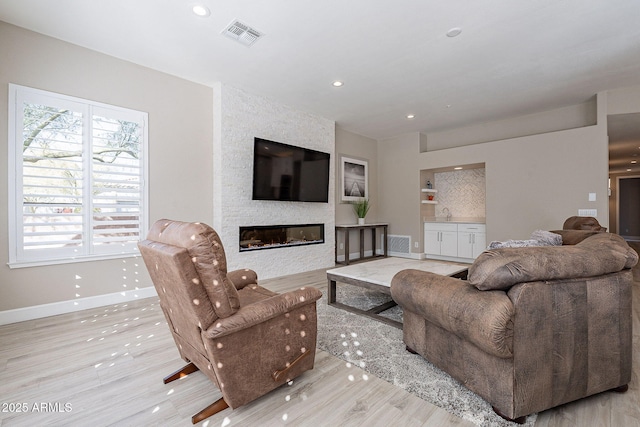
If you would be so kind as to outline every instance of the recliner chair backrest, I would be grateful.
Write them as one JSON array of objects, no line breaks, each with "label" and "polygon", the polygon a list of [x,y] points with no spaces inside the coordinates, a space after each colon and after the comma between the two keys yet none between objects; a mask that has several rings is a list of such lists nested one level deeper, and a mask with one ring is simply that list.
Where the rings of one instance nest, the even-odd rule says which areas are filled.
[{"label": "recliner chair backrest", "polygon": [[[162,308],[172,331],[198,350],[201,354],[206,354],[202,344],[200,331],[209,327],[218,317],[227,317],[235,313],[239,308],[239,300],[237,292],[233,284],[227,277],[226,257],[218,235],[212,228],[203,224],[164,220],[159,220],[151,228],[145,241],[138,243],[146,265],[159,296]],[[185,343],[176,341],[179,346]]]}]

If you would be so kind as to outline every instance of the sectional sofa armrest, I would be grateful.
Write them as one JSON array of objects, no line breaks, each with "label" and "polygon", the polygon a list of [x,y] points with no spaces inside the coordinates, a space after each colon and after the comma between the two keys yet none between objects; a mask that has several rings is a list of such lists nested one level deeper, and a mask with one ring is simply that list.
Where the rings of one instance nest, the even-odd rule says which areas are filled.
[{"label": "sectional sofa armrest", "polygon": [[392,280],[391,293],[394,300],[404,309],[419,315],[428,321],[473,343],[485,352],[504,358],[512,356],[512,342],[514,307],[504,291],[480,291],[466,281],[423,271],[410,269],[399,272]]},{"label": "sectional sofa armrest", "polygon": [[[632,355],[632,271],[624,270],[619,272],[596,277],[522,283],[512,287],[508,293],[515,307],[513,351],[517,366],[514,370],[516,394],[529,397],[521,413],[532,413],[627,384],[631,379]],[[563,394],[554,392],[563,389]]]},{"label": "sectional sofa armrest", "polygon": [[292,311],[308,305],[313,304],[313,314],[315,317],[315,305],[317,300],[321,298],[322,294],[318,289],[311,287],[307,287],[274,296],[254,303],[241,308],[238,312],[226,318],[219,318],[206,330],[202,332],[203,338],[213,339],[222,337],[259,324],[265,322],[278,316],[286,316]]}]

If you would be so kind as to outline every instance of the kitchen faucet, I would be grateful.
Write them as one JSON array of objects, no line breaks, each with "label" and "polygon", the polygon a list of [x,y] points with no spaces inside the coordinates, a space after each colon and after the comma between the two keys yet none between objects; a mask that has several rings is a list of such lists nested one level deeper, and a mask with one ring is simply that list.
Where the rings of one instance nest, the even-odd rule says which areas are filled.
[{"label": "kitchen faucet", "polygon": [[444,207],[442,211],[444,215],[445,211],[446,211],[446,220],[449,221],[450,221],[452,215],[450,211],[447,207]]}]

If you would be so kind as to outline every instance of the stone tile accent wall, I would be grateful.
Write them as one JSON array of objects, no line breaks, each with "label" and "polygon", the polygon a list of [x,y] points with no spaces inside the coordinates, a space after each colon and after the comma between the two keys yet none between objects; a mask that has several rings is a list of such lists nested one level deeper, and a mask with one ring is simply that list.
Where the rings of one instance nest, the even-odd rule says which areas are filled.
[{"label": "stone tile accent wall", "polygon": [[[248,268],[254,269],[260,278],[270,278],[333,266],[335,253],[335,122],[321,117],[299,111],[267,99],[218,82],[214,87],[214,213],[213,226],[219,234],[225,247],[229,269]],[[331,157],[330,166],[329,203],[266,201],[252,201],[252,177],[254,136],[262,138],[330,153]],[[287,224],[307,224],[312,223],[325,223],[325,244],[273,249],[264,251],[239,252],[239,226]]]},{"label": "stone tile accent wall", "polygon": [[438,204],[435,205],[437,217],[444,216],[443,211],[445,207],[449,209],[453,217],[461,218],[485,218],[486,214],[485,207],[486,196],[485,183],[485,168],[446,172],[438,172],[434,174],[434,188],[438,190],[437,196]]}]

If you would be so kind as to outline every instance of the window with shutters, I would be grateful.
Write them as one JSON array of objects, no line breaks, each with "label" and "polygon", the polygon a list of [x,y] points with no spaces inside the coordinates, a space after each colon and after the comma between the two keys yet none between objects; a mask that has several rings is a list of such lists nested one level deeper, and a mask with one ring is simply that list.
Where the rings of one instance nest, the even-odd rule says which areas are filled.
[{"label": "window with shutters", "polygon": [[147,117],[146,113],[11,84],[9,88],[9,266],[15,267],[120,257],[137,254],[137,243],[147,228]]}]

